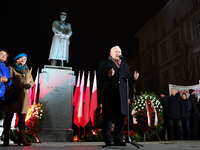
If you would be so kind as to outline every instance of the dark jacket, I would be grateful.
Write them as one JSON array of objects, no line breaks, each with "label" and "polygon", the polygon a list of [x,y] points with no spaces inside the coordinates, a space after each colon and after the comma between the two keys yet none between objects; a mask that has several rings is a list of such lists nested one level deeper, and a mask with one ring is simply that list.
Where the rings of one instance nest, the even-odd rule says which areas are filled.
[{"label": "dark jacket", "polygon": [[167,94],[166,96],[160,99],[161,104],[163,107],[163,113],[165,117],[166,115],[166,105],[168,97]]},{"label": "dark jacket", "polygon": [[171,119],[182,119],[180,118],[184,117],[184,108],[182,98],[180,97],[176,94],[175,96],[171,95],[172,96],[168,97],[166,104],[166,113],[170,120]]},{"label": "dark jacket", "polygon": [[[113,115],[120,114],[127,115],[127,104],[128,100],[126,90],[127,92],[127,80],[126,75],[128,75],[133,83],[134,81],[135,83],[134,79],[130,73],[129,68],[129,66],[123,62],[121,62],[120,68],[117,67],[115,63],[111,60],[110,59],[108,60],[101,61],[99,67],[97,75],[98,75],[98,80],[103,81],[103,98],[102,103],[103,101],[102,108],[102,114],[104,115],[115,114]],[[113,68],[115,70],[115,74],[111,77],[108,76],[108,72]]]},{"label": "dark jacket", "polygon": [[190,116],[190,111],[192,110],[192,106],[190,101],[187,99],[185,100],[183,100],[184,108],[185,113],[184,117],[189,118]]},{"label": "dark jacket", "polygon": [[192,105],[191,116],[191,118],[196,119],[200,119],[200,113],[198,109],[198,103],[195,97],[195,95],[191,95],[190,94],[189,99]]}]

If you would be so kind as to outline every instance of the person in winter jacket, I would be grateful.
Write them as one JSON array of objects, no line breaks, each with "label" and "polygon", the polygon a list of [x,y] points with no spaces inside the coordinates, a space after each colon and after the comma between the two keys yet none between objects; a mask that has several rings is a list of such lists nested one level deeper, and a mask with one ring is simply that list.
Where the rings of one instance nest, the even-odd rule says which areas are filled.
[{"label": "person in winter jacket", "polygon": [[169,135],[166,133],[170,132],[168,130],[168,118],[166,114],[166,105],[168,97],[168,96],[165,91],[161,91],[160,94],[160,101],[163,107],[163,118],[164,120],[163,129],[160,134],[161,141],[162,140],[167,140],[168,139],[167,135]]},{"label": "person in winter jacket", "polygon": [[182,130],[182,125],[181,120],[183,116],[184,118],[184,108],[183,103],[181,97],[176,94],[176,89],[171,89],[171,95],[172,96],[168,97],[166,105],[166,115],[168,116],[169,120],[169,138],[170,140],[174,140],[174,125],[175,123],[178,128],[178,139],[181,140],[183,139]]},{"label": "person in winter jacket", "polygon": [[182,118],[183,134],[183,139],[188,140],[190,140],[190,111],[192,110],[192,106],[190,101],[187,99],[187,96],[184,92],[182,95],[182,99],[183,101],[185,114],[183,118]]},{"label": "person in winter jacket", "polygon": [[0,49],[0,112],[2,109],[3,103],[5,99],[5,96],[6,86],[10,87],[12,82],[10,78],[10,74],[9,70],[6,66],[7,61],[8,63],[9,54],[7,50],[5,49]]},{"label": "person in winter jacket", "polygon": [[[102,103],[103,125],[102,132],[104,141],[106,146],[111,146],[113,141],[115,146],[126,146],[126,143],[123,143],[123,135],[125,120],[125,118],[127,114],[128,109],[127,84],[127,77],[130,77],[131,82],[136,82],[139,76],[139,73],[135,72],[134,75],[131,75],[129,70],[129,66],[124,62],[120,60],[121,53],[122,53],[120,48],[118,47],[120,46],[114,46],[110,51],[110,55],[108,60],[104,60],[100,62],[98,72],[98,79],[103,82],[103,105]],[[111,130],[112,118],[116,117],[114,137],[111,134]]]},{"label": "person in winter jacket", "polygon": [[12,79],[12,84],[10,88],[11,93],[18,93],[18,95],[15,101],[10,103],[5,103],[3,110],[6,111],[6,116],[4,122],[4,132],[5,136],[4,141],[4,146],[9,146],[9,131],[14,113],[17,113],[19,118],[18,124],[20,135],[18,142],[18,145],[21,145],[21,142],[24,146],[28,146],[32,144],[27,142],[26,138],[25,127],[26,129],[25,120],[26,114],[28,110],[28,89],[32,87],[34,83],[32,76],[29,69],[26,64],[27,60],[27,56],[25,53],[21,53],[14,58],[14,63],[13,65],[8,67],[10,71],[11,81]]},{"label": "person in winter jacket", "polygon": [[191,116],[191,124],[192,140],[198,140],[200,139],[199,136],[200,118],[200,112],[198,108],[198,103],[195,97],[195,91],[192,89],[190,89],[189,92],[190,94],[189,99],[192,105]]}]

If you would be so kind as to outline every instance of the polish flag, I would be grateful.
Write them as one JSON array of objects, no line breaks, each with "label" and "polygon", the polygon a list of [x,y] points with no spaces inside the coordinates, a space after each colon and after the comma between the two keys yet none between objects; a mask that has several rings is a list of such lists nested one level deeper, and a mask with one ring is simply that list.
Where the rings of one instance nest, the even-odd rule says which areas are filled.
[{"label": "polish flag", "polygon": [[90,108],[90,72],[88,72],[88,77],[87,81],[86,90],[84,98],[84,121],[83,126],[84,124],[83,128],[84,127],[88,124],[86,123],[89,123],[90,119],[89,106]]},{"label": "polish flag", "polygon": [[33,101],[34,106],[35,105],[37,101],[37,95],[38,83],[39,69],[38,67],[37,72],[36,79],[35,80],[32,92],[31,98]]},{"label": "polish flag", "polygon": [[94,71],[94,78],[92,90],[92,95],[90,107],[90,116],[92,124],[92,126],[94,126],[95,116],[95,110],[96,110],[98,106],[97,101],[97,84],[96,75],[96,71]]},{"label": "polish flag", "polygon": [[[30,107],[32,103],[31,94],[32,96],[32,88],[29,88],[28,93],[28,106]],[[31,66],[30,73],[31,75],[32,72],[32,68]]]},{"label": "polish flag", "polygon": [[78,99],[80,94],[80,70],[79,73],[77,81],[76,86],[76,87],[73,98],[74,111],[74,115],[73,122],[77,127],[79,127],[79,123],[77,115],[78,115],[77,106]]},{"label": "polish flag", "polygon": [[76,85],[76,87],[73,98],[73,105],[76,106],[76,103],[78,99],[80,92],[79,93],[80,89],[80,70],[78,76],[78,77]]},{"label": "polish flag", "polygon": [[84,99],[83,101],[84,97],[84,70],[82,76],[81,80],[80,91],[79,89],[80,93],[77,103],[77,116],[79,124],[83,127],[84,125],[83,121],[84,122],[83,118],[84,120],[83,115],[83,103]]}]

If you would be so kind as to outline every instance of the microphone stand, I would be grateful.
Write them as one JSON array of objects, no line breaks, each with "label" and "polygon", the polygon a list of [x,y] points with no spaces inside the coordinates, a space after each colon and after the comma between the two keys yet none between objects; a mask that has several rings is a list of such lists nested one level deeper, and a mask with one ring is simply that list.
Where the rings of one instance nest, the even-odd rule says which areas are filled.
[{"label": "microphone stand", "polygon": [[[125,141],[127,143],[129,143],[133,145],[139,149],[141,147],[139,146],[144,147],[143,145],[136,143],[131,141],[131,139],[129,135],[129,105],[128,101],[129,93],[129,84],[128,84],[130,80],[131,86],[132,84],[132,80],[131,82],[130,76],[127,75],[129,74],[125,66],[124,64],[124,66],[126,73],[126,86],[127,84],[126,89],[127,93],[126,91],[127,97],[127,137]],[[134,92],[136,99],[137,101],[136,93]],[[122,64],[126,62],[124,60]]]}]

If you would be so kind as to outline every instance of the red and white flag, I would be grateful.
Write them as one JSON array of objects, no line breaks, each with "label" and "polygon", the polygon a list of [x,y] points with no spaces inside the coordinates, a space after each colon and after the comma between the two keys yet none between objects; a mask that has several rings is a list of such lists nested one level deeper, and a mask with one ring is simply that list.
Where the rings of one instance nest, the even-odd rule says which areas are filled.
[{"label": "red and white flag", "polygon": [[78,128],[80,126],[79,123],[77,115],[78,115],[77,103],[79,98],[80,92],[80,70],[79,73],[77,81],[76,86],[76,87],[73,98],[74,111],[74,115],[73,122]]},{"label": "red and white flag", "polygon": [[92,90],[92,94],[90,108],[90,116],[92,124],[92,126],[94,126],[95,116],[95,110],[96,110],[98,106],[97,99],[97,84],[96,75],[96,71],[94,71],[94,78]]},{"label": "red and white flag", "polygon": [[76,103],[79,97],[80,91],[80,70],[78,76],[78,77],[76,85],[76,87],[73,98],[73,105],[76,106]]},{"label": "red and white flag", "polygon": [[[31,100],[32,92],[32,88],[29,88],[28,93],[28,106],[31,106],[32,104],[32,98]],[[32,72],[32,68],[31,66],[30,73],[31,75]]]},{"label": "red and white flag", "polygon": [[90,72],[88,72],[88,76],[87,81],[86,90],[84,98],[84,128],[87,124],[88,122],[89,124],[90,118],[90,111],[89,113],[90,109],[89,111],[90,103]]},{"label": "red and white flag", "polygon": [[31,99],[33,100],[33,104],[36,104],[37,100],[37,94],[38,84],[38,80],[39,76],[38,78],[39,74],[39,67],[37,70],[37,74],[35,80],[32,92]]},{"label": "red and white flag", "polygon": [[80,89],[80,93],[79,98],[77,102],[77,109],[78,115],[77,113],[78,120],[81,126],[83,127],[84,125],[83,121],[84,122],[83,118],[84,120],[83,115],[83,108],[84,94],[84,79],[85,81],[84,76],[84,70],[82,76],[81,80]]}]

